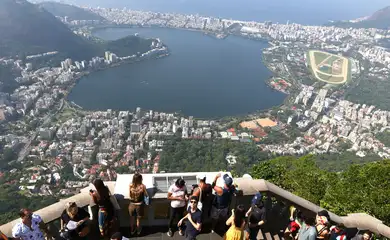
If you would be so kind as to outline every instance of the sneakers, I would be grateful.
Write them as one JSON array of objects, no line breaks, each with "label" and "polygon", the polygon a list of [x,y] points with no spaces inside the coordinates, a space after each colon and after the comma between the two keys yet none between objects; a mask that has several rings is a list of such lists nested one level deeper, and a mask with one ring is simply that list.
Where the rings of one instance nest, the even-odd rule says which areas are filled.
[{"label": "sneakers", "polygon": [[137,233],[139,236],[142,230],[142,226],[141,226],[137,229]]},{"label": "sneakers", "polygon": [[183,229],[182,231],[180,228],[179,233],[180,236],[184,236],[184,234]]},{"label": "sneakers", "polygon": [[168,236],[170,237],[174,236],[173,235],[172,229],[169,229],[169,231],[167,233]]}]

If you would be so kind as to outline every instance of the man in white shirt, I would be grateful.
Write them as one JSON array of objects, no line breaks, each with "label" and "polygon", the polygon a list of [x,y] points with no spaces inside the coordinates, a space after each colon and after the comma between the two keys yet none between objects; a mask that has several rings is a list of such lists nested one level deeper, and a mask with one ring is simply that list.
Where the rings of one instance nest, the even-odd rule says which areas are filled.
[{"label": "man in white shirt", "polygon": [[[167,195],[168,200],[171,200],[171,208],[169,224],[169,230],[167,234],[170,237],[174,236],[173,235],[173,229],[175,226],[173,223],[176,217],[177,218],[179,219],[183,218],[184,212],[186,209],[186,201],[188,200],[187,191],[187,190],[184,179],[180,178],[174,183],[174,184],[169,187],[168,192],[168,197]],[[180,226],[179,229],[179,235],[183,236],[184,234],[182,226]]]},{"label": "man in white shirt", "polygon": [[[33,214],[30,210],[26,209],[21,209],[19,213],[19,215],[21,218],[21,222],[15,225],[12,230],[12,236],[15,238],[19,238],[22,240],[45,240],[45,236],[41,230],[42,228],[48,236],[49,232],[44,222],[40,216],[36,214]],[[51,239],[50,235],[48,238]]]}]

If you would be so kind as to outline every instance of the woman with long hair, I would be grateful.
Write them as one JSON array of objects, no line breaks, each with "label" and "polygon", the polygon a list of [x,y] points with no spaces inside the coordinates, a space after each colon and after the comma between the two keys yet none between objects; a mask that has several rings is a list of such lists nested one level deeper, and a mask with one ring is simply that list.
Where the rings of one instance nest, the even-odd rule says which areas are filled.
[{"label": "woman with long hair", "polygon": [[224,236],[224,240],[240,240],[244,239],[244,228],[246,223],[245,222],[245,209],[243,205],[238,205],[235,210],[232,210],[232,214],[230,218],[226,221],[226,225],[231,227],[229,229]]},{"label": "woman with long hair", "polygon": [[[132,182],[129,187],[129,193],[130,203],[129,208],[130,218],[130,222],[131,234],[135,234],[137,232],[138,236],[140,234],[142,229],[140,225],[140,221],[141,219],[144,215],[144,197],[149,195],[148,194],[146,190],[146,186],[142,183],[143,179],[141,174],[137,173],[133,174],[133,178]],[[136,219],[136,224],[134,224],[135,222],[135,217]]]},{"label": "woman with long hair", "polygon": [[99,206],[98,219],[100,233],[102,237],[108,237],[109,235],[109,231],[112,226],[112,224],[114,217],[114,207],[110,199],[110,192],[108,188],[101,179],[96,179],[92,182],[96,189],[96,191],[90,190],[90,194],[95,204]]}]

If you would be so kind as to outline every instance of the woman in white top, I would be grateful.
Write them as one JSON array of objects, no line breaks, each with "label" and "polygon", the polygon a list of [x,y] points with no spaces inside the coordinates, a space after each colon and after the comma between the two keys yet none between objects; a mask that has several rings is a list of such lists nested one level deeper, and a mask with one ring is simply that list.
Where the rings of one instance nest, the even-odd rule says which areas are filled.
[{"label": "woman in white top", "polygon": [[[187,191],[184,179],[180,178],[174,183],[174,184],[169,187],[168,192],[168,197],[167,195],[168,200],[171,200],[170,216],[169,225],[169,230],[167,234],[168,236],[172,237],[173,235],[173,229],[175,225],[173,223],[175,219],[176,218],[180,219],[183,218],[184,212],[186,209],[186,201],[188,200]],[[184,234],[182,227],[180,225],[179,229],[179,233],[182,237]]]}]

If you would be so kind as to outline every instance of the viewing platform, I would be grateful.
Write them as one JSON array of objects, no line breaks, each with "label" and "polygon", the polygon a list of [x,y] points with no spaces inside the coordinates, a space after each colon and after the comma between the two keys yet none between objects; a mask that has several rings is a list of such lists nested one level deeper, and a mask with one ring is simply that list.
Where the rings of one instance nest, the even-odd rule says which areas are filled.
[{"label": "viewing platform", "polygon": [[[267,210],[267,224],[264,230],[258,234],[258,239],[277,240],[283,239],[283,234],[289,221],[289,207],[293,205],[305,213],[314,215],[324,209],[267,181],[260,179],[252,179],[249,175],[233,180],[242,194],[233,197],[231,207],[232,208],[239,204],[243,204],[247,208],[249,208],[252,196],[259,191],[263,193],[265,206]],[[153,240],[162,239],[185,239],[176,232],[172,238],[167,236],[169,212],[169,202],[167,199],[167,192],[169,187],[177,178],[182,177],[186,182],[188,190],[192,189],[192,185],[199,182],[198,175],[203,174],[207,176],[206,182],[211,182],[217,173],[213,172],[204,173],[194,172],[192,173],[177,173],[143,174],[143,181],[151,198],[151,204],[145,208],[145,216],[142,220],[143,229],[139,237],[134,239],[149,239]],[[67,202],[76,202],[78,206],[88,208],[92,215],[93,226],[91,230],[91,235],[89,239],[99,239],[96,223],[98,209],[92,202],[88,191],[95,188],[91,185],[81,190],[80,193],[39,210],[35,211],[49,226],[52,232],[58,232],[59,228],[59,220],[62,213]],[[384,237],[390,238],[390,228],[377,219],[364,213],[352,213],[345,216],[339,216],[333,213],[329,212],[332,223],[342,224],[347,228],[355,228],[362,231],[367,230]],[[104,182],[116,197],[121,208],[118,212],[118,216],[120,225],[120,230],[124,236],[129,237],[130,227],[128,208],[129,202],[128,189],[132,179],[132,174],[125,174],[117,176],[117,182]],[[197,239],[204,240],[222,239],[222,234],[210,233],[209,229],[204,229],[204,232]],[[11,236],[12,227],[20,220],[18,219],[0,226],[0,230],[8,236]]]}]

